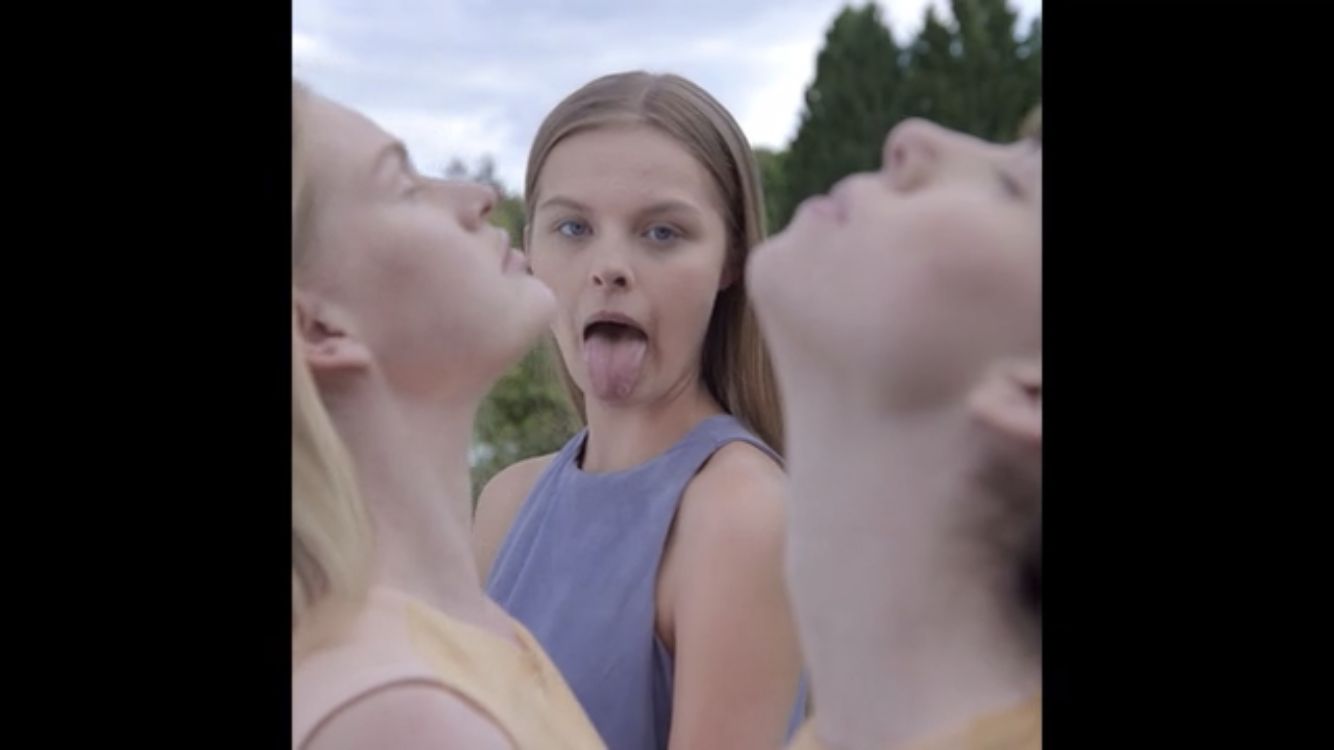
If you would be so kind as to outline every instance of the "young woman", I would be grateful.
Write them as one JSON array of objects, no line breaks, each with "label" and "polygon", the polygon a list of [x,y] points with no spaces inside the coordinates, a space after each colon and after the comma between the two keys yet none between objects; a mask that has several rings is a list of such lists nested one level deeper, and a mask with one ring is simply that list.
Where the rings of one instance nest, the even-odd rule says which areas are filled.
[{"label": "young woman", "polygon": [[554,290],[558,309],[552,328],[569,391],[587,425],[560,452],[518,463],[495,476],[480,496],[473,537],[489,594],[537,635],[610,747],[621,750],[779,747],[803,715],[798,651],[782,575],[783,522],[780,412],[770,366],[746,297],[745,260],[763,234],[761,194],[752,150],[733,118],[705,91],[680,77],[635,72],[601,77],[570,95],[549,114],[536,136],[528,161],[526,246],[534,274]]},{"label": "young woman", "polygon": [[525,630],[487,599],[480,587],[467,536],[470,499],[467,451],[474,412],[491,383],[532,345],[556,312],[551,292],[531,276],[503,233],[484,220],[496,196],[486,187],[428,179],[415,172],[402,145],[362,116],[293,85],[293,748],[591,748],[602,744],[558,673]]},{"label": "young woman", "polygon": [[885,143],[882,171],[849,177],[828,194],[806,201],[786,230],[757,249],[749,266],[752,295],[774,356],[786,408],[791,507],[787,546],[789,581],[816,704],[814,718],[792,747],[867,750],[898,748],[1040,748],[1042,254],[1042,155],[1039,132],[1017,144],[993,145],[918,120],[897,126]]}]

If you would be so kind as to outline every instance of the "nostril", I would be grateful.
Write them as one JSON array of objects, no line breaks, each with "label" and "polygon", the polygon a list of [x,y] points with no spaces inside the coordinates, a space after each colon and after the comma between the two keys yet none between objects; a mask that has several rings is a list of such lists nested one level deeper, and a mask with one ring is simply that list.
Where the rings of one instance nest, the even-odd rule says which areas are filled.
[{"label": "nostril", "polygon": [[901,170],[907,158],[906,150],[902,143],[897,143],[892,146],[890,156],[890,166],[891,170],[896,171]]}]

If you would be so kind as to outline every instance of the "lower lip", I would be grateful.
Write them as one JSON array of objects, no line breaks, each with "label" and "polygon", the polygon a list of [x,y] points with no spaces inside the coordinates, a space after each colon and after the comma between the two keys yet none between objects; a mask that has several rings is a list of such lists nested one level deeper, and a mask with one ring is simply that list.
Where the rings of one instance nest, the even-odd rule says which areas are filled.
[{"label": "lower lip", "polygon": [[512,248],[508,248],[506,252],[503,265],[503,272],[507,274],[513,274],[517,273],[528,274],[530,271],[527,261],[523,254]]}]

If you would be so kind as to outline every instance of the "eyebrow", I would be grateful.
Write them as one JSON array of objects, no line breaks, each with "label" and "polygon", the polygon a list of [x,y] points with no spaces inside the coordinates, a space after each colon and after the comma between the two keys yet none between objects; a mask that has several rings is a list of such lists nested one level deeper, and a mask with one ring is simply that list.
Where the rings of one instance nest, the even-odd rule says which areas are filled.
[{"label": "eyebrow", "polygon": [[675,211],[683,212],[694,215],[701,213],[694,205],[678,200],[666,200],[651,205],[639,212],[644,215],[668,213]]},{"label": "eyebrow", "polygon": [[588,207],[581,203],[572,199],[562,196],[554,196],[539,204],[538,210],[553,207],[559,207],[561,206],[582,212],[588,212]]},{"label": "eyebrow", "polygon": [[[678,200],[665,200],[650,205],[638,211],[638,215],[646,215],[667,213],[677,211],[695,215],[700,213],[699,209],[689,203]],[[538,210],[555,207],[563,207],[586,213],[590,212],[589,207],[573,199],[557,195],[542,202],[538,205]]]}]

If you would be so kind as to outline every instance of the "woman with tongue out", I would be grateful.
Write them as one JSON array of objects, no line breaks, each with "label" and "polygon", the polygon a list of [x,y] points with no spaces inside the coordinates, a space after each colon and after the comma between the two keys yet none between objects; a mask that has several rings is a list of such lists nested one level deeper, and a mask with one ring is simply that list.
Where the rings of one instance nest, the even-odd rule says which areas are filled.
[{"label": "woman with tongue out", "polygon": [[678,76],[625,73],[594,80],[562,101],[540,127],[528,161],[526,245],[533,273],[554,290],[559,310],[553,327],[565,381],[586,426],[558,453],[521,462],[499,473],[481,493],[474,523],[474,546],[489,593],[539,638],[612,750],[779,748],[805,714],[798,650],[782,574],[783,506],[779,407],[771,371],[746,294],[743,274],[748,251],[763,238],[760,188],[750,147],[732,117],[707,93]]}]

